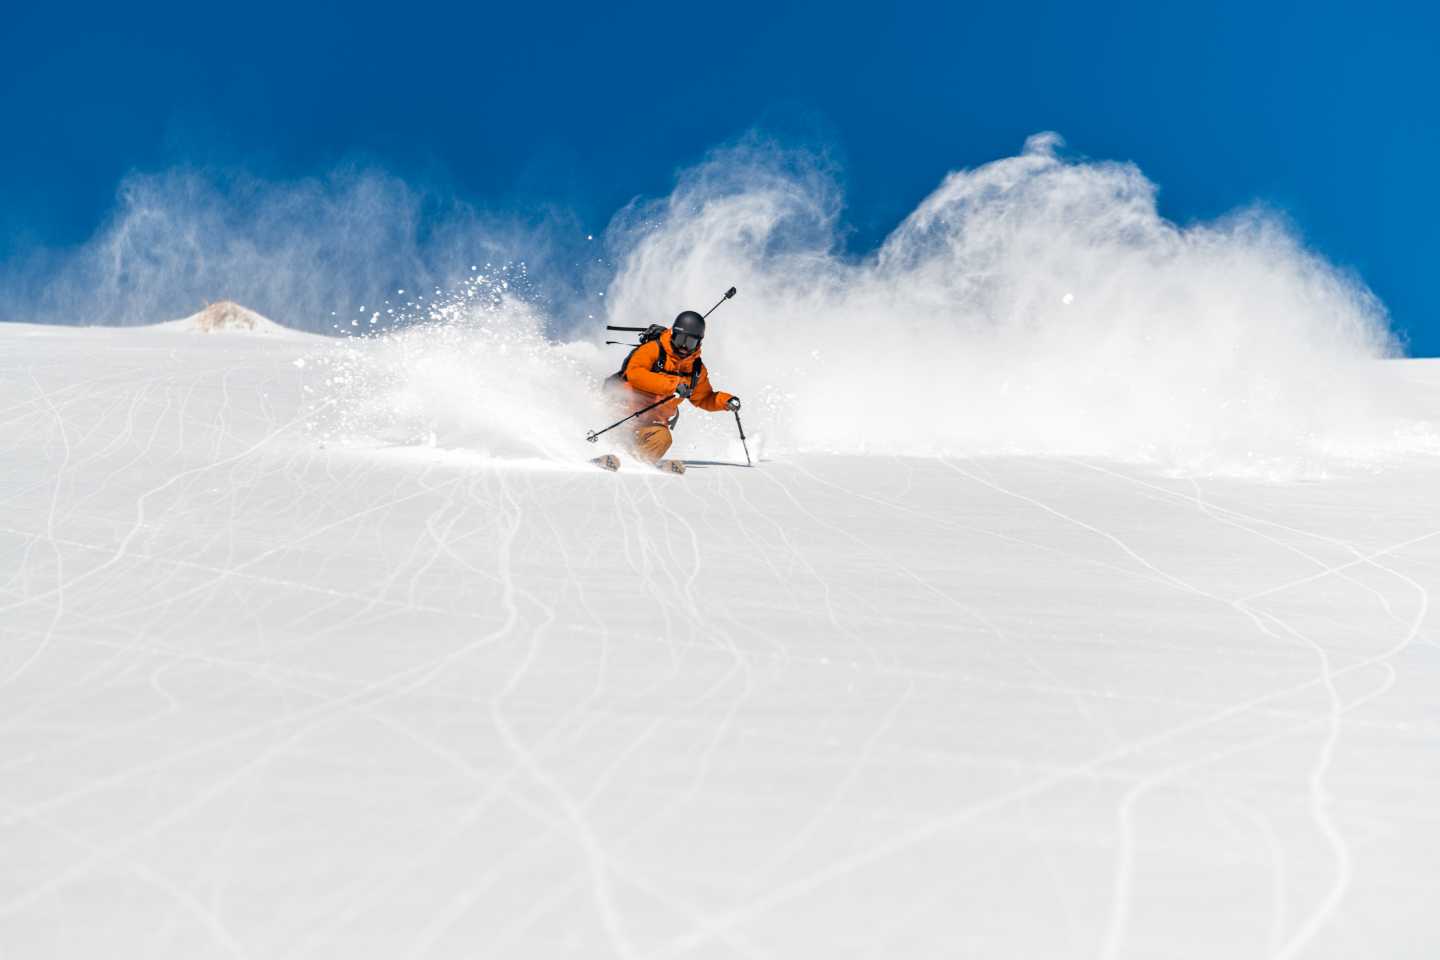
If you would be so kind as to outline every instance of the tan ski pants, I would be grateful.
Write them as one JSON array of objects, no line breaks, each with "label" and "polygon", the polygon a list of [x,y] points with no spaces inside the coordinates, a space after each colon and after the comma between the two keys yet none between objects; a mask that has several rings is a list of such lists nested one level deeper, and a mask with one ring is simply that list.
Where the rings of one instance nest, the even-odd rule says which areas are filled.
[{"label": "tan ski pants", "polygon": [[631,447],[637,457],[647,462],[653,463],[663,458],[672,443],[673,438],[670,429],[662,424],[646,424],[638,427],[633,431]]}]

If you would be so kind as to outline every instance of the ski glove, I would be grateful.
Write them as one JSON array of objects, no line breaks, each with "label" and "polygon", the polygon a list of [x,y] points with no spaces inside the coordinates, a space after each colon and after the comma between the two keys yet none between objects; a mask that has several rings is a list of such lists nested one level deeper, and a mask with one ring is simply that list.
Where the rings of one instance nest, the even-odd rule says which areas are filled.
[{"label": "ski glove", "polygon": [[675,388],[675,394],[681,398],[687,398],[691,396],[693,388],[689,382],[685,380],[681,380]]},{"label": "ski glove", "polygon": [[729,410],[738,411],[741,406],[741,400],[737,397],[733,396],[727,401],[726,405]]}]

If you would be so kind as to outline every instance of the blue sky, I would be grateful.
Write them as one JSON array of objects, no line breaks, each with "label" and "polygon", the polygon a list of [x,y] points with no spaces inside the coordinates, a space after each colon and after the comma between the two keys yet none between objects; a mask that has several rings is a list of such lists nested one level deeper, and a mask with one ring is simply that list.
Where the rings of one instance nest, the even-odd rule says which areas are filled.
[{"label": "blue sky", "polygon": [[106,218],[122,176],[184,164],[243,170],[279,179],[318,174],[345,160],[373,163],[417,184],[437,185],[484,209],[537,218],[558,208],[597,231],[628,199],[668,193],[676,171],[754,129],[834,156],[844,180],[852,247],[871,247],[949,171],[1014,154],[1031,132],[1056,129],[1081,156],[1134,161],[1161,187],[1162,213],[1182,223],[1260,200],[1287,212],[1307,241],[1335,262],[1357,271],[1385,301],[1415,355],[1440,355],[1440,294],[1428,277],[1440,251],[1435,159],[1440,142],[1440,15],[1430,6],[1379,3],[1025,4],[666,3],[562,4],[537,2],[490,6],[303,4],[40,6],[11,11],[0,45],[0,108],[7,148],[0,150],[0,258],[81,242]]}]

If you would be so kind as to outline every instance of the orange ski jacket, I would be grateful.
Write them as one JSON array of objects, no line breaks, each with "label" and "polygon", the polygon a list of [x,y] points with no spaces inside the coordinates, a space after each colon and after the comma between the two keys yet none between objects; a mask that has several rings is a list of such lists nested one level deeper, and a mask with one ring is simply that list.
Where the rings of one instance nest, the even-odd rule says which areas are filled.
[{"label": "orange ski jacket", "polygon": [[[709,381],[708,372],[700,359],[701,349],[682,359],[676,356],[671,343],[671,333],[667,329],[658,338],[640,345],[629,356],[622,371],[622,378],[630,388],[634,408],[639,409],[666,395],[672,394],[682,381],[692,382],[693,389],[688,401],[698,407],[711,412],[723,410],[733,395],[714,390]],[[643,417],[659,424],[675,419],[681,402],[678,398],[657,407]]]}]

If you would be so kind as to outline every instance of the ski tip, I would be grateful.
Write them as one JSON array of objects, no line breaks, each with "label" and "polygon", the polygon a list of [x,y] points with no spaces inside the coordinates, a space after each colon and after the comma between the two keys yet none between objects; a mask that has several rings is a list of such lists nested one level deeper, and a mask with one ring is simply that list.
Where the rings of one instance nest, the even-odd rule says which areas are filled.
[{"label": "ski tip", "polygon": [[589,462],[596,466],[609,471],[617,471],[620,466],[620,461],[619,457],[613,454],[608,454],[593,458]]},{"label": "ski tip", "polygon": [[680,460],[668,459],[655,462],[655,466],[659,471],[677,474],[683,474],[686,470],[686,464]]}]

